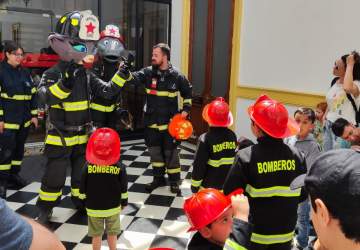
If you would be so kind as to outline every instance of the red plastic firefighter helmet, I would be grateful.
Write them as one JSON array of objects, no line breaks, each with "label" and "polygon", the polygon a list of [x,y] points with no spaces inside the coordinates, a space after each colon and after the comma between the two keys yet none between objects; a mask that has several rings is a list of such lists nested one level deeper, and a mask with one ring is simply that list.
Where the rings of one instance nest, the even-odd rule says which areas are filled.
[{"label": "red plastic firefighter helmet", "polygon": [[203,118],[210,126],[223,127],[227,127],[232,125],[233,121],[233,117],[228,105],[225,100],[225,99],[221,97],[217,97],[215,100],[205,106],[202,113]]},{"label": "red plastic firefighter helmet", "polygon": [[112,129],[108,128],[99,128],[92,134],[88,142],[86,150],[86,159],[89,163],[99,165],[112,165],[118,162],[120,155],[120,139],[116,131]]},{"label": "red plastic firefighter helmet", "polygon": [[198,230],[208,225],[217,219],[231,207],[231,196],[244,193],[242,189],[238,189],[226,196],[223,193],[216,189],[210,188],[206,188],[201,190],[197,193],[190,197],[185,200],[183,208],[191,226],[188,231],[193,231]]},{"label": "red plastic firefighter helmet", "polygon": [[178,140],[187,140],[192,135],[193,131],[193,127],[190,121],[186,120],[181,114],[176,114],[172,119],[168,127],[169,134],[174,138]]},{"label": "red plastic firefighter helmet", "polygon": [[265,95],[261,95],[256,101],[253,105],[249,106],[248,113],[250,117],[255,123],[258,126],[265,132],[269,135],[275,138],[283,138],[291,136],[297,134],[299,131],[299,127],[297,123],[289,116],[287,111],[284,105],[277,101],[272,99]]}]

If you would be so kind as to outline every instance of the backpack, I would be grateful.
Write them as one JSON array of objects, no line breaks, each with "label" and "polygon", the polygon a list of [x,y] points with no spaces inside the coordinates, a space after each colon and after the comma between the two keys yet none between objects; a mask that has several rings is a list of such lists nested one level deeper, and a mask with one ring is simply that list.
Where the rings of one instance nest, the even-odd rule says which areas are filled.
[{"label": "backpack", "polygon": [[[356,127],[358,127],[360,123],[360,109],[357,108],[355,101],[352,97],[352,95],[348,93],[346,93],[346,95],[348,99],[351,103],[355,112]],[[331,87],[336,83],[339,78],[340,77],[335,77],[331,82]]]}]

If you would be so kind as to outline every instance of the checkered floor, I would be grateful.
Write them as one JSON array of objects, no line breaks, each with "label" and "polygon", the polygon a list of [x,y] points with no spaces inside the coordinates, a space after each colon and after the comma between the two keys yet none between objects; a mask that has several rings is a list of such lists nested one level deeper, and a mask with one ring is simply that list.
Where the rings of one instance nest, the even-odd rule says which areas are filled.
[{"label": "checkered floor", "polygon": [[[177,249],[185,249],[187,243],[191,235],[186,232],[189,226],[186,217],[182,210],[184,197],[191,196],[190,185],[191,184],[189,171],[191,167],[195,150],[195,146],[186,142],[180,146],[181,169],[182,167],[181,177],[183,181],[181,185],[181,195],[170,194],[169,187],[158,188],[151,193],[147,193],[144,188],[144,184],[152,181],[152,175],[150,167],[150,158],[143,140],[134,140],[130,141],[122,142],[122,159],[127,168],[129,184],[128,192],[129,198],[129,204],[122,212],[120,216],[122,232],[119,237],[117,249],[147,249],[153,247],[165,247]],[[61,203],[58,207],[54,208],[53,215],[51,222],[50,227],[58,236],[65,245],[67,249],[91,249],[91,240],[87,235],[87,220],[86,216],[77,212],[72,204],[70,197],[70,179],[67,178]],[[34,182],[20,190],[8,190],[7,204],[18,213],[34,218],[37,212],[35,205],[37,198],[37,193],[40,187],[40,182]],[[106,239],[103,242],[103,248],[108,250]]]}]

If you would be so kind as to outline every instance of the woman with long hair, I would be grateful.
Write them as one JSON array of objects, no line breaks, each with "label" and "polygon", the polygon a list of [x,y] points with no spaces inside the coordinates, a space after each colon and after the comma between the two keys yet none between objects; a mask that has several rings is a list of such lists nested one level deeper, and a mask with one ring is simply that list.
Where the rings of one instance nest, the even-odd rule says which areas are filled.
[{"label": "woman with long hair", "polygon": [[6,43],[4,47],[4,59],[0,64],[0,197],[5,199],[7,187],[20,188],[26,185],[26,181],[19,176],[20,168],[24,153],[24,145],[29,132],[29,128],[32,123],[38,127],[36,102],[35,98],[36,90],[30,75],[28,71],[20,66],[24,56],[24,49],[13,41]]}]

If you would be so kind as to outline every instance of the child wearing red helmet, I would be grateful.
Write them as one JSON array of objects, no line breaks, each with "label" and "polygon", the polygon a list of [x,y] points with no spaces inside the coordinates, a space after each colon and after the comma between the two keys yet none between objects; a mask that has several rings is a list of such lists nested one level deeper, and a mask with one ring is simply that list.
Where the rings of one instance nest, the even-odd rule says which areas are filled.
[{"label": "child wearing red helmet", "polygon": [[201,188],[215,188],[221,190],[228,172],[234,160],[237,144],[237,138],[235,133],[227,127],[233,124],[233,118],[228,105],[222,97],[218,97],[204,108],[203,113],[203,118],[209,125],[209,131],[200,136],[193,165],[191,188],[192,192],[195,193]]},{"label": "child wearing red helmet", "polygon": [[284,143],[283,139],[290,136],[295,135],[299,132],[299,126],[289,115],[284,105],[279,102],[265,95],[261,95],[248,109],[248,113],[251,120],[251,129],[253,133],[257,138],[257,144],[243,149],[238,152],[234,164],[230,170],[224,185],[224,193],[227,194],[238,188],[243,188],[249,198],[251,219],[251,223],[255,225],[251,238],[250,250],[288,250],[292,249],[292,241],[294,234],[297,216],[297,208],[299,203],[302,199],[300,189],[294,190],[290,190],[290,184],[293,179],[307,171],[304,155],[294,147],[289,146]]},{"label": "child wearing red helmet", "polygon": [[185,214],[187,215],[191,228],[187,231],[197,231],[189,242],[187,249],[193,250],[241,249],[239,250],[247,249],[251,233],[251,226],[248,222],[249,206],[247,198],[243,195],[232,195],[226,196],[218,190],[210,188],[206,188],[201,190],[189,198],[185,200],[184,207]]},{"label": "child wearing red helmet", "polygon": [[104,223],[107,236],[108,245],[110,249],[115,250],[116,246],[117,236],[120,232],[120,219],[119,215],[122,208],[126,207],[128,198],[127,189],[127,177],[125,165],[119,163],[120,153],[120,139],[116,131],[109,128],[98,128],[91,136],[87,145],[86,154],[87,165],[83,169],[80,190],[80,195],[84,200],[88,218],[88,234],[92,239],[93,249],[100,249],[102,236],[104,232]]}]

